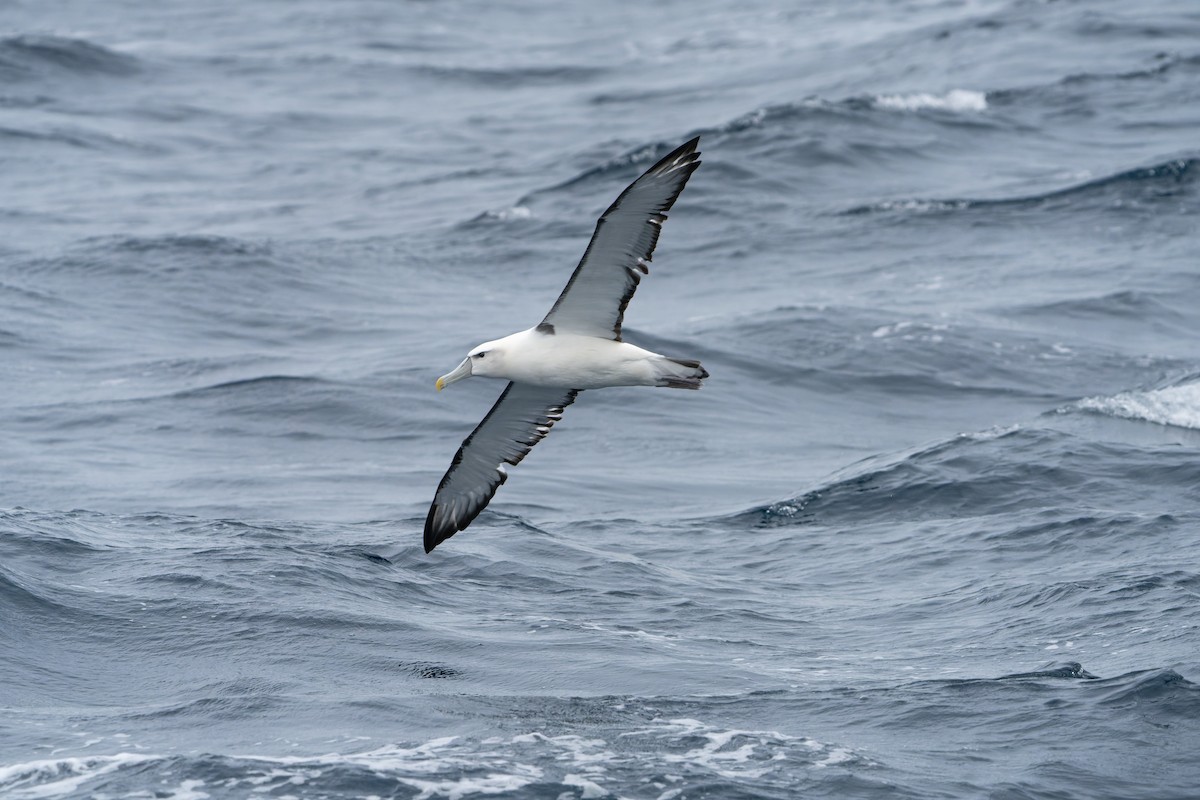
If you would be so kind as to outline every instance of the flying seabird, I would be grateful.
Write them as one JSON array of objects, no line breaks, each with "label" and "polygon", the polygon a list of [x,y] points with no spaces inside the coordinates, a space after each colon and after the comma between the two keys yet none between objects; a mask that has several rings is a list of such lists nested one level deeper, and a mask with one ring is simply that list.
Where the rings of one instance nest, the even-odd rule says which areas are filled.
[{"label": "flying seabird", "polygon": [[507,478],[504,464],[517,465],[548,432],[582,390],[620,386],[651,386],[696,390],[709,374],[698,361],[663,356],[622,341],[621,328],[624,312],[648,266],[667,213],[700,163],[697,136],[667,155],[626,188],[599,219],[590,242],[578,266],[547,316],[535,327],[475,346],[456,368],[436,381],[437,390],[468,377],[481,375],[510,381],[486,416],[462,444],[439,485],[425,523],[424,546],[426,553],[473,522]]}]

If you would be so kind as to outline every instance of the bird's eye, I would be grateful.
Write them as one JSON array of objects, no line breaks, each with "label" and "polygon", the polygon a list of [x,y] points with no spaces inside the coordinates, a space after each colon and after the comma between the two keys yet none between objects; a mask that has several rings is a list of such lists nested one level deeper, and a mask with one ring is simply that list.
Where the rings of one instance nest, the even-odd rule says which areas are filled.
[{"label": "bird's eye", "polygon": [[487,354],[486,353],[482,353],[473,354],[473,358],[478,359],[482,359]]}]

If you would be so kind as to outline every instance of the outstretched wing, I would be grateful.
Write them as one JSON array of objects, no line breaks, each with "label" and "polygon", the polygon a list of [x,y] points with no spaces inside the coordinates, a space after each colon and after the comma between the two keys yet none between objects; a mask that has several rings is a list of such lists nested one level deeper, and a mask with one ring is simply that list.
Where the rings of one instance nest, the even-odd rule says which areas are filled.
[{"label": "outstretched wing", "polygon": [[565,332],[620,340],[623,314],[651,260],[666,215],[700,163],[696,137],[670,153],[628,186],[598,220],[595,231],[584,255],[565,288],[543,322]]},{"label": "outstretched wing", "polygon": [[490,411],[462,444],[440,484],[427,517],[424,532],[424,548],[427,553],[443,541],[468,526],[487,505],[499,487],[507,478],[503,464],[516,465],[549,431],[552,425],[561,418],[564,409],[574,401],[579,390],[537,386],[510,382]]}]

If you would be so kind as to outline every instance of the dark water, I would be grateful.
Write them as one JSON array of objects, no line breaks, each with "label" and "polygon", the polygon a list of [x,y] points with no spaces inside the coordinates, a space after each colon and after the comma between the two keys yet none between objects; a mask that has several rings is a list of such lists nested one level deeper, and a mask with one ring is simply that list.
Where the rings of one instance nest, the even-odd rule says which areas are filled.
[{"label": "dark water", "polygon": [[[0,796],[7,798],[799,798],[1193,798],[1200,795],[1200,12],[1193,1],[1077,2],[615,3],[573,7],[538,3],[0,2]],[[702,393],[626,390],[586,392],[470,529],[425,557],[419,533],[432,493],[456,446],[497,396],[500,384],[471,380],[438,395],[431,385],[475,343],[537,323],[579,258],[596,216],[626,183],[671,147],[698,133],[706,161],[677,205],[626,322],[629,341],[703,362],[713,375]]]}]

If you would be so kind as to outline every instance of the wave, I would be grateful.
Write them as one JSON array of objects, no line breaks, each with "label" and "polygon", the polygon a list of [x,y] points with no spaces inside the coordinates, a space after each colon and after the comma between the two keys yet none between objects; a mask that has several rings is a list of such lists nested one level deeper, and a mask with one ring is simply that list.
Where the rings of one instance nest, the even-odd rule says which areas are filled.
[{"label": "wave", "polygon": [[693,135],[710,135],[735,134],[750,130],[803,120],[819,119],[831,116],[849,118],[860,117],[864,119],[874,116],[871,112],[938,110],[960,112],[978,112],[988,109],[988,93],[972,90],[954,89],[940,95],[922,92],[903,94],[878,94],[849,97],[837,100],[829,100],[815,97],[800,101],[763,106],[717,126],[699,129]]},{"label": "wave", "polygon": [[1077,409],[1117,418],[1144,421],[1160,425],[1200,430],[1200,381],[1156,390],[1127,392],[1108,397],[1093,397],[1082,400],[1065,410]]},{"label": "wave", "polygon": [[178,398],[203,397],[208,395],[247,394],[255,395],[264,392],[271,394],[303,391],[309,388],[325,386],[334,387],[338,385],[335,381],[311,376],[267,375],[234,380],[177,392],[172,396]]},{"label": "wave", "polygon": [[[679,146],[679,142],[662,140],[639,146],[607,159],[596,166],[587,169],[564,181],[545,188],[536,190],[523,197],[514,204],[514,208],[528,207],[534,199],[540,195],[566,190],[601,177],[616,173],[624,173],[629,171],[628,167],[649,167],[675,148]],[[695,134],[689,134],[679,140],[681,142]]]},{"label": "wave", "polygon": [[1126,211],[1138,207],[1154,208],[1163,205],[1177,205],[1194,199],[1196,182],[1200,176],[1200,157],[1190,156],[1166,160],[1146,167],[1134,168],[1048,192],[1014,197],[987,199],[896,199],[852,207],[840,213],[847,215],[897,212],[902,213],[931,214],[983,210],[1012,209],[1048,211],[1091,210],[1102,208]]},{"label": "wave", "polygon": [[235,277],[240,280],[245,278],[248,270],[289,273],[297,271],[286,258],[277,258],[272,247],[265,242],[213,235],[165,235],[149,237],[127,236],[93,237],[80,241],[76,249],[79,253],[88,255],[88,262],[100,267],[121,269],[140,274],[151,271],[157,276],[181,273],[227,274],[231,263],[237,263]]},{"label": "wave", "polygon": [[1126,706],[1147,711],[1147,707],[1186,719],[1200,717],[1200,686],[1190,681],[1172,669],[1157,669],[1136,672],[1111,681],[1114,686],[1101,700],[1102,705],[1117,706]]},{"label": "wave", "polygon": [[[1147,357],[1077,340],[1068,345],[1054,339],[1061,334],[1062,312],[1056,309],[1003,309],[1005,317],[1018,316],[1036,323],[1024,327],[996,325],[991,318],[970,314],[937,315],[906,313],[840,304],[829,306],[783,306],[704,324],[692,333],[694,339],[723,342],[719,351],[709,355],[754,377],[775,384],[858,394],[863,390],[880,398],[925,397],[935,402],[972,393],[991,399],[1028,397],[1040,409],[1059,406],[1096,392],[1096,386],[1128,386],[1132,380],[1158,380],[1166,371],[1186,369],[1187,358]],[[1177,333],[1186,330],[1187,320],[1167,308],[1158,318]],[[1052,324],[1056,327],[1040,334],[1035,331]]]},{"label": "wave", "polygon": [[467,221],[463,226],[467,227],[483,223],[504,223],[527,220],[533,217],[531,208],[519,204],[506,208],[484,211]]},{"label": "wave", "polygon": [[1051,84],[997,90],[989,93],[989,98],[1000,106],[1008,106],[1033,100],[1045,103],[1052,97],[1058,97],[1063,89],[1077,89],[1081,86],[1098,83],[1108,83],[1137,82],[1158,79],[1176,72],[1193,70],[1200,67],[1200,55],[1186,55],[1160,53],[1155,57],[1157,62],[1152,66],[1120,72],[1087,72],[1068,75]]},{"label": "wave", "polygon": [[25,143],[45,143],[62,144],[82,149],[130,151],[145,154],[160,154],[166,152],[161,146],[99,131],[72,126],[52,126],[42,129],[31,129],[0,126],[0,141],[8,140],[10,146],[15,146]]},{"label": "wave", "polygon": [[1094,318],[1121,318],[1142,321],[1165,318],[1175,314],[1160,297],[1148,292],[1132,290],[1124,290],[1100,296],[1072,299],[1024,307],[1021,311],[1028,315],[1037,316],[1047,314],[1059,319],[1066,317],[1079,319]]},{"label": "wave", "polygon": [[[1200,324],[1187,306],[1188,294],[1124,290],[1098,296],[1077,298],[1037,304],[1003,307],[1004,315],[1056,331],[1061,330],[1065,320],[1071,323],[1077,336],[1086,334],[1096,341],[1112,342],[1133,341],[1152,335],[1159,337],[1159,351],[1170,352],[1170,343],[1191,341],[1200,333]],[[1185,345],[1179,351],[1185,358],[1190,352]],[[1128,372],[1122,381],[1128,383]]]},{"label": "wave", "polygon": [[251,276],[261,276],[265,273],[292,276],[301,270],[291,259],[277,257],[270,244],[222,236],[198,235],[166,235],[150,237],[126,236],[100,236],[81,239],[58,256],[31,259],[17,267],[21,272],[29,274],[64,274],[153,277],[156,281],[171,276],[193,281],[224,277],[241,283]]},{"label": "wave", "polygon": [[1134,514],[1160,514],[1159,491],[1191,490],[1197,479],[1197,468],[1189,452],[1175,447],[1156,448],[1090,440],[1050,428],[1015,427],[959,436],[890,460],[878,456],[844,470],[845,475],[802,495],[737,514],[729,520],[740,525],[842,524],[883,519],[913,521],[971,518],[1049,508],[1073,514],[1078,504],[1077,486],[1088,485],[1090,493],[1107,497],[1106,507]]},{"label": "wave", "polygon": [[4,527],[7,536],[39,538],[44,539],[43,544],[71,548],[63,551],[51,550],[55,554],[65,557],[78,555],[81,551],[74,548],[98,549],[95,545],[96,537],[92,535],[90,524],[100,517],[85,511],[64,511],[45,514],[20,507],[0,510],[0,526]]},{"label": "wave", "polygon": [[895,95],[877,95],[872,99],[878,107],[903,111],[938,110],[958,112],[982,112],[988,108],[986,92],[956,89],[941,95],[922,93]]},{"label": "wave", "polygon": [[[485,212],[472,221],[492,221],[525,217],[540,196],[563,191],[613,175],[627,176],[636,168],[647,168],[686,139],[700,135],[703,149],[710,142],[782,128],[787,129],[800,124],[813,123],[825,128],[837,123],[870,129],[889,124],[886,120],[898,112],[940,111],[953,112],[948,116],[934,116],[924,122],[938,127],[957,124],[956,116],[987,110],[987,93],[955,88],[943,94],[922,93],[866,95],[830,100],[815,97],[803,100],[761,106],[723,123],[696,128],[679,134],[676,138],[651,141],[625,148],[615,155],[605,157],[597,156],[598,163],[561,182],[535,190],[521,197],[508,211]],[[911,147],[904,143],[882,140],[872,135],[869,142],[839,142],[839,147],[870,149],[891,149],[902,155],[914,155]],[[822,150],[818,157],[824,160],[844,161],[845,157],[831,150]],[[721,163],[720,169],[736,169],[733,165]],[[781,138],[781,143],[792,141],[792,136]]]},{"label": "wave", "polygon": [[[427,797],[461,798],[487,795],[594,798],[640,794],[649,775],[674,773],[678,791],[697,785],[716,796],[790,796],[798,772],[834,766],[869,766],[870,760],[848,748],[775,731],[718,727],[690,717],[661,718],[636,700],[609,698],[590,704],[612,724],[596,727],[597,718],[589,715],[589,734],[536,729],[483,739],[467,736],[445,736],[424,741],[387,744],[366,751],[292,756],[212,754],[188,757],[123,752],[111,755],[41,760],[0,767],[0,794],[16,799],[66,797],[85,789],[123,796],[151,784],[164,796],[198,798],[225,792],[277,795]],[[634,705],[641,713],[613,711]]]},{"label": "wave", "polygon": [[442,80],[485,87],[507,88],[521,86],[555,85],[559,84],[572,85],[591,81],[607,72],[606,68],[568,65],[499,67],[495,68],[425,65],[416,65],[407,68],[412,73]]},{"label": "wave", "polygon": [[1112,708],[1125,708],[1157,717],[1194,718],[1200,711],[1200,687],[1173,670],[1161,668],[1138,670],[1107,678],[1092,674],[1078,662],[1061,662],[1047,665],[1032,671],[1008,674],[992,678],[940,679],[909,684],[909,688],[939,692],[949,687],[987,692],[1002,691],[1010,698],[1012,691],[1035,691],[1054,688],[1044,681],[1072,680],[1080,682],[1079,690],[1082,701]]},{"label": "wave", "polygon": [[164,408],[166,414],[179,403],[196,404],[205,409],[204,417],[216,415],[231,429],[244,430],[246,435],[302,441],[339,440],[386,442],[409,441],[419,437],[420,433],[398,423],[390,405],[360,385],[313,376],[265,375],[221,382],[184,390],[169,395],[132,400],[129,413],[139,413],[139,407],[146,404]]},{"label": "wave", "polygon": [[1037,678],[1068,679],[1097,680],[1098,676],[1092,674],[1083,668],[1079,662],[1068,662],[1063,664],[1050,665],[1034,671],[1019,673],[1014,673],[1001,676],[998,680],[1007,680]]},{"label": "wave", "polygon": [[31,78],[54,73],[78,75],[102,75],[117,76],[134,74],[141,69],[137,59],[82,39],[45,35],[25,34],[0,38],[0,75],[12,79]]},{"label": "wave", "polygon": [[28,345],[30,341],[27,337],[20,333],[15,331],[0,328],[0,348],[14,348]]},{"label": "wave", "polygon": [[9,109],[26,109],[46,107],[53,104],[54,100],[51,96],[39,95],[22,96],[12,95],[0,95],[0,108]]},{"label": "wave", "polygon": [[0,766],[0,794],[15,800],[24,800],[28,798],[50,798],[71,796],[88,783],[119,771],[143,767],[149,762],[160,761],[161,757],[139,753],[119,753],[113,755],[91,756],[42,760]]},{"label": "wave", "polygon": [[[9,571],[6,567],[0,565],[0,606],[6,621],[5,637],[10,643],[14,637],[18,640],[23,638],[23,629],[27,617],[36,620],[30,627],[42,629],[48,619],[75,617],[76,610],[71,604],[63,602],[54,596],[48,587],[40,585],[26,579],[18,573]],[[73,623],[79,622],[79,618],[74,618]],[[88,624],[96,620],[87,619]]]},{"label": "wave", "polygon": [[[728,140],[742,140],[747,145],[796,148],[798,152],[789,157],[815,163],[836,163],[850,166],[883,158],[895,158],[909,161],[920,156],[921,146],[894,135],[898,111],[913,120],[905,124],[921,129],[997,124],[981,113],[989,108],[988,93],[964,89],[952,89],[940,94],[927,92],[867,94],[832,100],[818,97],[761,106],[721,123],[694,128],[673,137],[632,144],[610,143],[596,147],[589,160],[593,164],[562,181],[529,191],[510,206],[484,211],[458,225],[462,227],[524,221],[537,216],[538,202],[545,196],[566,192],[597,181],[614,182],[634,177],[637,170],[647,168],[686,139],[700,135],[703,149]],[[727,158],[714,162],[708,167],[742,179],[754,174]],[[623,96],[598,95],[593,101],[598,104],[626,101]],[[705,210],[691,193],[693,209]],[[643,91],[631,96],[644,103]]]},{"label": "wave", "polygon": [[207,255],[246,255],[261,256],[270,254],[271,250],[267,243],[236,239],[225,235],[166,235],[151,237],[121,236],[107,237],[95,237],[83,240],[83,244],[97,244],[104,245],[113,250],[137,253],[145,253],[194,251]]}]

